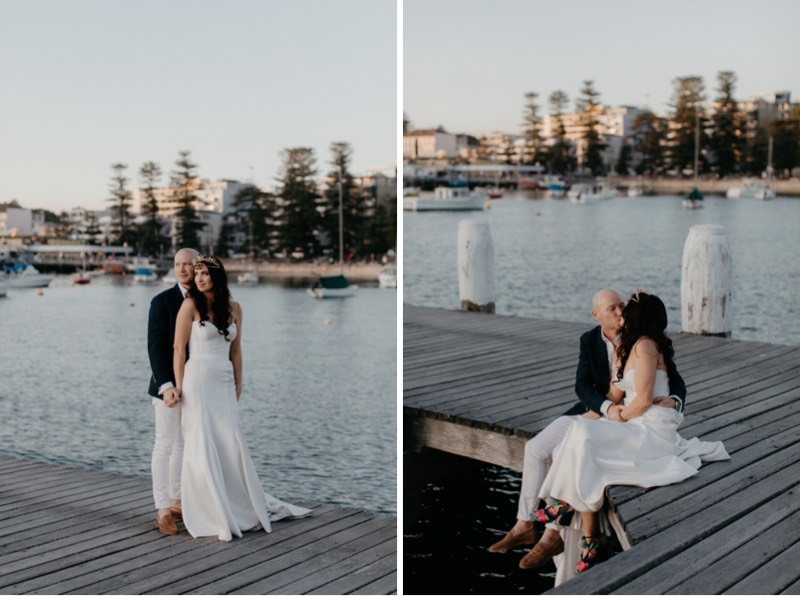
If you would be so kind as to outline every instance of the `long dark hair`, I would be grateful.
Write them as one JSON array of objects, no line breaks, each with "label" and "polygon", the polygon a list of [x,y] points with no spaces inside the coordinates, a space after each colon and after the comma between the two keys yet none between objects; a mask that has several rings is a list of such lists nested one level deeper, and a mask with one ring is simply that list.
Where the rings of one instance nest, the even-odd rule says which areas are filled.
[{"label": "long dark hair", "polygon": [[[213,302],[212,306],[213,318],[213,323],[217,328],[219,333],[225,337],[226,341],[230,341],[228,337],[228,328],[232,320],[232,314],[230,302],[231,296],[228,284],[228,278],[221,260],[213,256],[200,255],[194,261],[195,272],[201,265],[206,267],[210,275],[213,286]],[[196,285],[192,282],[188,294],[193,299],[200,316],[200,324],[204,327],[204,322],[209,320],[208,312],[209,306],[205,294],[198,289]]]},{"label": "long dark hair", "polygon": [[667,326],[667,314],[666,309],[661,299],[654,295],[637,290],[629,299],[623,311],[624,324],[620,332],[620,342],[617,348],[617,354],[621,363],[617,375],[617,380],[621,380],[623,376],[625,367],[634,345],[640,338],[645,337],[652,339],[656,344],[666,364],[670,387],[675,387],[678,375],[674,359],[674,351],[671,339],[664,333]]}]

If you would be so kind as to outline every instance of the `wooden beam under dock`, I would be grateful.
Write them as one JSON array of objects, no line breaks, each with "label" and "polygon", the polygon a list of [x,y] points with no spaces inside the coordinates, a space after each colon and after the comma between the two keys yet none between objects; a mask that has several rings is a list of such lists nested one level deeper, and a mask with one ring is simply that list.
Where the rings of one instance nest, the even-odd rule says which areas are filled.
[{"label": "wooden beam under dock", "polygon": [[[792,594],[800,591],[800,567],[796,565],[796,548],[800,540],[800,347],[673,333],[677,365],[689,388],[682,436],[724,441],[732,460],[705,464],[696,476],[678,484],[650,489],[619,486],[609,488],[607,497],[617,520],[621,542],[629,549],[550,592],[556,594],[631,593],[781,593]],[[573,385],[580,337],[591,325],[462,312],[404,305],[404,414],[406,447],[433,448],[520,470],[522,444],[577,401]]]}]

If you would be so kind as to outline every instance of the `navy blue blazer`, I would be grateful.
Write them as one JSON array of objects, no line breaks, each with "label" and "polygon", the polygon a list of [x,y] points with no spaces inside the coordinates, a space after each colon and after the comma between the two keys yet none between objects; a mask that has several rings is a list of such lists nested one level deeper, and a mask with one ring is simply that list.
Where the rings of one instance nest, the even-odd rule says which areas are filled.
[{"label": "navy blue blazer", "polygon": [[[591,410],[601,415],[600,407],[607,398],[611,380],[608,365],[607,349],[602,337],[601,327],[597,326],[581,336],[579,358],[576,374],[575,390],[581,401],[568,410],[564,415],[579,415]],[[685,405],[686,393],[686,385],[679,374],[675,386],[670,382],[670,393],[679,396]]]},{"label": "navy blue blazer", "polygon": [[184,300],[183,295],[177,283],[175,286],[160,293],[152,299],[149,310],[147,339],[148,343],[148,353],[151,369],[151,375],[148,392],[151,396],[161,398],[158,394],[158,390],[164,383],[169,382],[176,383],[173,368],[173,349],[177,314]]}]

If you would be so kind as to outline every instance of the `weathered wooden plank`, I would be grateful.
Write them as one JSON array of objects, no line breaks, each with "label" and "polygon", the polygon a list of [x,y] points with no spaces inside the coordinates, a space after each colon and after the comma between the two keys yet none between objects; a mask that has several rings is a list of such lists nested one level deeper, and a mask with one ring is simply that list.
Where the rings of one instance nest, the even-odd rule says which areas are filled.
[{"label": "weathered wooden plank", "polygon": [[700,540],[720,530],[748,513],[757,505],[764,503],[795,487],[800,473],[800,462],[796,462],[759,482],[754,482],[736,494],[713,502],[701,511],[685,512],[685,516],[640,545],[617,555],[608,561],[547,592],[554,594],[576,594],[607,593],[618,590],[627,583],[686,549]]},{"label": "weathered wooden plank", "polygon": [[[663,594],[676,590],[679,585],[696,576],[706,574],[712,569],[715,576],[730,566],[730,557],[736,557],[739,552],[744,553],[749,560],[740,562],[743,569],[750,570],[763,564],[762,552],[754,550],[752,542],[774,527],[784,530],[787,524],[796,523],[800,512],[800,502],[790,490],[764,504],[713,534],[699,541],[619,588],[616,592],[624,594]],[[679,593],[710,593],[684,585]],[[716,585],[706,586],[714,591],[725,591],[716,577]],[[759,552],[759,557],[753,556],[753,552]]]},{"label": "weathered wooden plank", "polygon": [[[396,593],[396,553],[390,553],[378,558],[368,566],[353,570],[345,577],[308,589],[301,585],[299,590],[294,589],[293,585],[288,587],[283,593],[293,594],[297,593],[320,594],[383,594]],[[385,550],[389,551],[388,544],[384,542]]]},{"label": "weathered wooden plank", "polygon": [[[333,571],[339,566],[354,570],[367,569],[396,546],[396,518],[330,506],[316,507],[311,517],[276,522],[272,533],[252,532],[227,544],[214,539],[192,539],[186,532],[167,538],[154,529],[154,513],[149,478],[120,476],[96,470],[70,469],[0,457],[0,463],[7,473],[3,478],[29,479],[31,483],[10,482],[0,493],[0,507],[20,500],[24,506],[6,509],[6,518],[0,521],[0,530],[9,531],[0,550],[0,594],[39,593],[179,593],[182,585],[192,584],[202,590],[204,585],[227,577],[232,566],[245,562],[247,584],[261,581],[264,559],[282,559],[286,582],[303,578],[317,584],[348,578]],[[325,574],[315,581],[315,558],[324,553],[332,559]],[[366,582],[361,579],[349,584],[352,592]],[[161,591],[159,587],[169,584],[179,589]],[[147,591],[134,589],[148,585]]]},{"label": "weathered wooden plank", "polygon": [[351,591],[368,582],[358,575],[357,571],[370,566],[376,561],[396,552],[396,545],[393,534],[384,532],[385,528],[380,524],[365,524],[358,528],[362,535],[342,537],[343,543],[338,546],[313,557],[315,573],[309,576],[306,564],[300,563],[250,584],[237,591],[244,594],[284,593],[282,594],[307,593],[334,581],[341,581]]},{"label": "weathered wooden plank", "polygon": [[[340,546],[342,541],[342,535],[339,530],[352,526],[356,522],[364,523],[365,519],[354,520],[332,525],[334,532],[327,528],[319,528],[305,536],[297,536],[287,541],[287,546],[291,546],[260,562],[257,571],[262,578],[266,578],[293,565],[305,565],[308,570],[313,569],[313,560],[322,552]],[[252,572],[248,569],[234,575],[223,577],[192,591],[201,594],[242,593],[243,586],[248,584],[253,583]],[[326,538],[324,542],[319,539]]]},{"label": "weathered wooden plank", "polygon": [[233,575],[259,564],[273,554],[281,551],[287,545],[287,541],[294,536],[293,531],[302,525],[302,534],[309,534],[321,528],[335,524],[336,529],[359,521],[351,519],[358,512],[347,509],[335,509],[329,506],[316,508],[314,517],[298,520],[285,520],[269,534],[246,533],[245,539],[233,541],[224,545],[213,539],[201,539],[194,541],[189,537],[181,536],[181,542],[186,542],[189,549],[184,548],[169,559],[172,564],[154,570],[145,568],[130,569],[125,572],[125,581],[114,580],[113,586],[102,587],[105,593],[127,593],[128,589],[134,593],[189,593],[222,576],[218,569],[225,568],[225,575]]},{"label": "weathered wooden plank", "polygon": [[[714,565],[712,574],[707,569],[670,588],[670,593],[710,593],[706,591],[730,594],[773,594],[778,592],[789,584],[797,575],[796,557],[797,553],[794,547],[800,538],[800,514],[795,513],[766,528],[761,535],[755,536],[741,548],[730,552],[727,556],[718,560]],[[797,491],[791,491],[791,498],[798,500]],[[724,543],[717,540],[714,547],[725,547]]]}]

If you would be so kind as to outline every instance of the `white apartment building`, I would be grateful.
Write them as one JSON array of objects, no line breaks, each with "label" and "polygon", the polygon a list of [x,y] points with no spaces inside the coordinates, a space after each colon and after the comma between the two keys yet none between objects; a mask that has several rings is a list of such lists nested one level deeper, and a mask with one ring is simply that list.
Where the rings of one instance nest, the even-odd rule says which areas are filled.
[{"label": "white apartment building", "polygon": [[[234,198],[240,190],[253,185],[233,180],[224,179],[215,181],[201,180],[193,191],[196,198],[194,208],[198,211],[206,211],[219,213],[225,215],[232,211]],[[179,207],[176,197],[176,190],[172,187],[154,189],[154,193],[159,207],[159,216],[169,218],[174,216]],[[143,213],[145,198],[142,189],[138,188],[133,191],[133,204],[132,212],[137,213]]]},{"label": "white apartment building", "polygon": [[33,234],[36,228],[34,221],[33,211],[22,207],[14,201],[10,203],[0,203],[0,236],[11,237],[16,237],[29,236]]},{"label": "white apartment building", "polygon": [[467,136],[448,133],[442,128],[438,129],[414,130],[404,134],[403,143],[403,159],[445,159],[458,156],[461,149],[467,146]]}]

